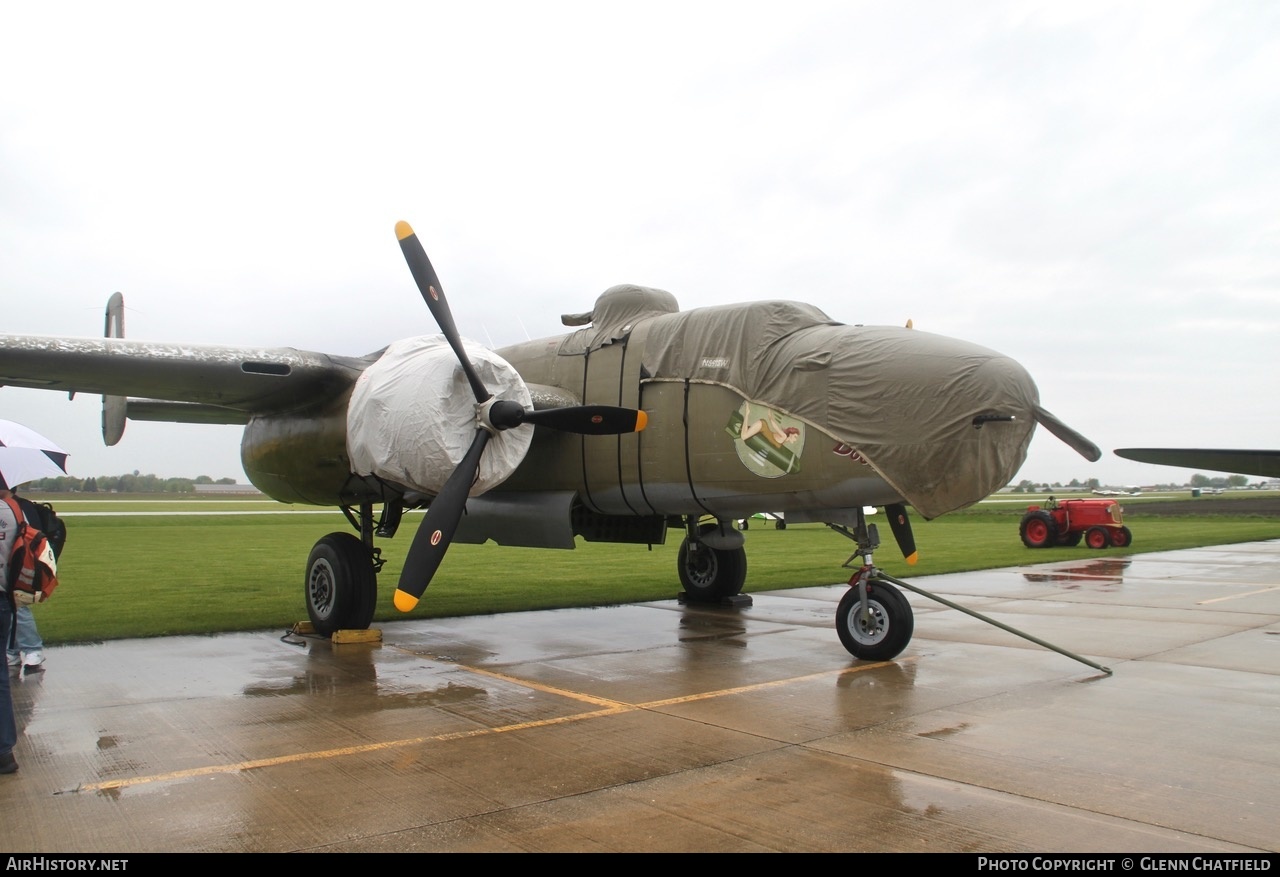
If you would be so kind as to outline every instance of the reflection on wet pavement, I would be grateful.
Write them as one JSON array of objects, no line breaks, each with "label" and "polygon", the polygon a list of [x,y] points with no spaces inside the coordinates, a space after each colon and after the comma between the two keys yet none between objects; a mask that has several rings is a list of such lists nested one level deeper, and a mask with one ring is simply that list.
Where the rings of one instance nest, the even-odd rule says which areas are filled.
[{"label": "reflection on wet pavement", "polygon": [[16,852],[275,850],[893,850],[1196,851],[1277,848],[1280,751],[1274,744],[1274,716],[1280,713],[1280,541],[930,577],[921,586],[1114,667],[1110,678],[913,594],[916,639],[893,663],[862,663],[842,651],[831,625],[844,585],[755,594],[749,609],[696,608],[668,601],[641,605],[387,624],[382,644],[282,643],[277,631],[49,648],[45,675],[13,679],[21,771],[0,779],[0,799],[9,811],[43,814],[20,831],[4,828],[4,846]]}]

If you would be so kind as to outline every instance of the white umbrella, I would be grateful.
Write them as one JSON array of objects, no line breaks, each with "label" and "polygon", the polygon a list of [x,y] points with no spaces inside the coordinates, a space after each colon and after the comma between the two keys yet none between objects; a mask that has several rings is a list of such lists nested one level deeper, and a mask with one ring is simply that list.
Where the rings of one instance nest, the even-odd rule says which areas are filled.
[{"label": "white umbrella", "polygon": [[67,452],[55,443],[31,429],[12,421],[0,419],[0,476],[9,488],[35,479],[65,475]]}]

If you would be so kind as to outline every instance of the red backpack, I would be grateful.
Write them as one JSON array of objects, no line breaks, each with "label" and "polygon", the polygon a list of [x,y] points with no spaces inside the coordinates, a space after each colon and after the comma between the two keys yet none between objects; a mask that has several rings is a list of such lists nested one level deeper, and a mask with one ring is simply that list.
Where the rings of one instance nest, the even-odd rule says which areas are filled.
[{"label": "red backpack", "polygon": [[16,533],[8,565],[8,589],[17,605],[28,605],[46,601],[58,584],[56,559],[48,539],[44,533],[27,522],[22,510],[15,499],[6,497],[5,501],[13,512],[17,523]]}]

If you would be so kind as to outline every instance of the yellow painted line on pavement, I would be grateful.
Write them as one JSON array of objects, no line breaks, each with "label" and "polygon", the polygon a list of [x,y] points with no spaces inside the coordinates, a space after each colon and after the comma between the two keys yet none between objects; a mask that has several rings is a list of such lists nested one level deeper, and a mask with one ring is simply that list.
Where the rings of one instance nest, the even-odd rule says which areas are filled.
[{"label": "yellow painted line on pavement", "polygon": [[1216,603],[1234,600],[1256,595],[1269,593],[1280,590],[1280,586],[1272,586],[1248,592],[1200,601],[1195,605],[1208,605]]},{"label": "yellow painted line on pavement", "polygon": [[812,674],[636,704],[629,704],[526,680],[482,668],[456,665],[461,670],[514,684],[521,687],[600,706],[600,709],[552,718],[522,722],[490,728],[482,728],[358,745],[215,765],[170,772],[82,784],[71,792],[104,792],[151,784],[253,770],[310,761],[325,760],[432,743],[438,743],[573,723],[631,712],[635,712],[771,689],[827,677],[836,677],[886,666],[890,662],[877,662]]}]

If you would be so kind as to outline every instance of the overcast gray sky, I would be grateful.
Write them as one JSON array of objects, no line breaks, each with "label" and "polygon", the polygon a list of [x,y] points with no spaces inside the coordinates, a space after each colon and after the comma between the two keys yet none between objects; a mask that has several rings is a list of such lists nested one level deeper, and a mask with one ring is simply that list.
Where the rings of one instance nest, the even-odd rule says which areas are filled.
[{"label": "overcast gray sky", "polygon": [[[1118,460],[1109,450],[1126,446],[1280,447],[1280,5],[1273,2],[991,2],[579,3],[7,3],[0,32],[0,331],[97,336],[107,295],[124,292],[130,338],[293,347],[342,354],[366,354],[396,338],[436,331],[395,245],[394,222],[410,220],[433,258],[465,335],[495,346],[562,332],[560,313],[587,310],[603,288],[629,281],[669,289],[685,308],[770,297],[809,301],[844,323],[902,324],[983,344],[1019,359],[1037,380],[1045,406],[1108,451],[1091,465],[1040,429],[1019,478],[1139,483],[1185,479],[1191,472]],[[238,428],[130,423],[120,446],[102,447],[98,399],[0,388],[0,415],[44,432],[70,450],[72,473],[242,476]]]}]

